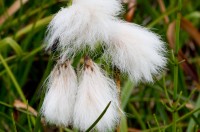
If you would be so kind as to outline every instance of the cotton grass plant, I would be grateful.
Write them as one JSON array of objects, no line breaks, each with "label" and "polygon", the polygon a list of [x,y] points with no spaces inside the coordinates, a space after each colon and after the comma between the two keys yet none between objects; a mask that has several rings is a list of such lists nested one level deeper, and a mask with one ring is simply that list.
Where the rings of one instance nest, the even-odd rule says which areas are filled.
[{"label": "cotton grass plant", "polygon": [[[66,8],[62,8],[55,16],[48,27],[48,32],[46,40],[47,42],[46,49],[54,49],[60,56],[59,61],[64,64],[66,60],[71,59],[80,51],[88,46],[90,50],[94,50],[95,45],[99,42],[105,47],[105,54],[106,58],[111,58],[112,64],[118,68],[123,72],[128,74],[132,81],[136,83],[142,80],[142,81],[153,82],[153,76],[157,75],[164,67],[166,63],[164,42],[161,41],[160,37],[150,31],[135,24],[128,23],[121,20],[117,17],[122,7],[120,1],[116,0],[88,0],[84,1],[80,0],[74,0],[71,6]],[[111,100],[111,104],[106,113],[98,123],[95,128],[99,131],[109,131],[115,129],[119,123],[121,112],[119,105],[119,97],[115,83],[101,72],[100,68],[87,56],[86,56],[83,74],[80,78],[78,89],[74,83],[77,83],[74,74],[70,75],[70,72],[56,68],[59,75],[54,75],[54,69],[48,83],[51,85],[47,87],[47,92],[42,109],[42,114],[45,118],[47,122],[59,125],[67,126],[72,125],[82,131],[86,131],[90,126],[98,117]],[[72,75],[72,80],[64,81],[65,75],[67,79]],[[66,91],[60,94],[60,89],[66,89]],[[72,118],[71,116],[71,111],[74,111]],[[72,120],[73,124],[68,123]],[[66,97],[66,103],[63,102]],[[64,115],[64,111],[66,111],[66,115]],[[60,98],[56,98],[57,95]]]},{"label": "cotton grass plant", "polygon": [[[131,131],[164,131],[175,132],[179,131],[194,132],[199,132],[200,95],[198,90],[199,80],[199,43],[198,39],[199,19],[198,14],[200,2],[196,1],[181,0],[177,1],[171,0],[167,1],[163,0],[135,0],[124,3],[114,0],[82,0],[73,1],[71,6],[69,1],[51,0],[43,0],[39,1],[29,0],[8,0],[0,2],[0,100],[0,131],[18,131],[22,132],[31,131],[35,132],[42,131],[66,131],[70,132],[75,131],[120,131],[124,132]],[[42,44],[47,26],[50,23],[44,45]],[[49,51],[53,51],[51,55],[44,51],[44,46]],[[41,87],[45,89],[46,94],[42,93]],[[132,23],[124,22],[124,18]],[[10,9],[16,9],[10,14]],[[16,2],[18,6],[13,6]],[[166,57],[168,62],[166,67]],[[59,8],[69,6],[66,8]]]}]

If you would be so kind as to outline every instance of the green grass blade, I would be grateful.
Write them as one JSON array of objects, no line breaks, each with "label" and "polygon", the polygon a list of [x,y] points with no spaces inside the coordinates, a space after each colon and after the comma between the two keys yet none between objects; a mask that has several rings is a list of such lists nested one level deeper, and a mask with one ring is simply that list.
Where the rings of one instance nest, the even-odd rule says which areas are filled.
[{"label": "green grass blade", "polygon": [[14,117],[12,112],[11,115],[12,119],[11,117],[12,121],[14,132],[17,132],[17,130]]},{"label": "green grass blade", "polygon": [[130,110],[132,111],[133,115],[135,115],[139,123],[142,128],[142,129],[146,129],[146,126],[141,117],[141,116],[137,111],[133,105],[129,105]]},{"label": "green grass blade", "polygon": [[123,132],[128,132],[128,128],[127,119],[125,115],[122,115],[120,125],[120,131]]},{"label": "green grass blade", "polygon": [[[0,112],[1,119],[4,118],[11,122],[12,122],[13,119],[9,116],[8,116],[4,113]],[[20,132],[27,132],[27,130],[20,124],[16,122],[15,123],[18,128],[19,128]]]},{"label": "green grass blade", "polygon": [[[193,129],[195,125],[195,121],[191,118],[189,122],[189,124],[187,128],[187,132],[191,132]],[[198,108],[200,108],[200,93],[197,100],[197,101],[195,105],[196,110]],[[198,117],[198,116],[200,112],[197,112],[193,115],[196,117]]]},{"label": "green grass blade", "polygon": [[111,103],[111,100],[101,114],[97,119],[86,131],[86,132],[90,132],[96,125],[101,119],[104,115],[108,109]]},{"label": "green grass blade", "polygon": [[35,23],[29,25],[25,27],[16,33],[15,38],[16,39],[18,39],[22,36],[30,32],[30,30],[31,32],[33,27],[36,29],[47,25],[51,20],[53,16],[49,16],[47,17],[46,17],[40,20]]},{"label": "green grass blade", "polygon": [[39,132],[41,127],[41,117],[38,113],[38,117],[37,115],[35,126],[33,132]]},{"label": "green grass blade", "polygon": [[0,60],[4,66],[13,83],[14,84],[17,91],[24,103],[25,101],[26,103],[26,99],[21,87],[20,86],[12,72],[7,64],[1,54],[0,55]]},{"label": "green grass blade", "polygon": [[0,48],[2,51],[3,47],[3,46],[7,45],[7,44],[15,51],[17,55],[21,56],[23,53],[23,51],[17,42],[10,37],[8,37],[4,39],[0,42],[1,44]]},{"label": "green grass blade", "polygon": [[126,105],[127,105],[132,93],[133,89],[135,88],[134,85],[131,80],[130,80],[126,81],[126,82],[123,88],[122,89],[122,93],[121,97],[122,101],[121,103],[122,109],[125,109]]}]

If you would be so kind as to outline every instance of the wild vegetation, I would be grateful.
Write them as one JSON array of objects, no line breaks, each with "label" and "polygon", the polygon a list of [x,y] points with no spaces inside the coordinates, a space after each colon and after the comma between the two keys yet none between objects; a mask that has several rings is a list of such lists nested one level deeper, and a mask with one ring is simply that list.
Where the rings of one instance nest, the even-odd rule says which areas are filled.
[{"label": "wild vegetation", "polygon": [[[160,132],[165,131],[174,132],[178,131],[197,132],[200,130],[200,79],[199,81],[200,72],[200,1],[190,0],[128,0],[124,2],[124,10],[119,17],[127,21],[139,24],[150,29],[161,36],[164,42],[166,42],[168,63],[164,71],[160,76],[156,76],[153,83],[141,83],[136,85],[128,78],[126,74],[122,74],[118,69],[111,66],[104,61],[102,57],[102,48],[98,48],[95,52],[90,55],[93,61],[101,65],[104,70],[112,77],[114,78],[120,91],[120,98],[121,107],[125,113],[117,130],[123,132],[129,131],[130,132],[145,131],[143,132],[158,131]],[[71,127],[67,128],[50,125],[45,123],[44,119],[40,115],[40,109],[44,96],[43,84],[51,71],[55,63],[54,56],[44,51],[43,45],[47,26],[56,12],[62,7],[70,6],[71,1],[57,0],[0,0],[0,132],[9,131],[32,131],[36,132],[41,131],[79,131]],[[72,64],[75,69],[80,69],[83,63],[84,52],[80,52],[74,59]]]}]

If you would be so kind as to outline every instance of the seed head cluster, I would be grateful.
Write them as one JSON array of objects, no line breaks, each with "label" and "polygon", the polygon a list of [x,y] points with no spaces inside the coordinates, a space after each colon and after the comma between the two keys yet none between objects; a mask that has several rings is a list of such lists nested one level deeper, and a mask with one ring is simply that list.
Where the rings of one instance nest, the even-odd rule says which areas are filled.
[{"label": "seed head cluster", "polygon": [[54,16],[48,27],[46,42],[46,50],[50,49],[59,53],[59,59],[57,63],[48,78],[46,84],[47,88],[46,93],[42,107],[41,112],[48,123],[55,124],[59,126],[72,126],[77,128],[81,131],[87,130],[100,115],[111,100],[111,104],[105,114],[95,127],[96,130],[101,132],[114,130],[119,123],[121,114],[118,99],[119,101],[119,94],[117,90],[115,82],[107,76],[103,70],[86,55],[84,66],[81,71],[81,75],[77,76],[69,60],[72,60],[75,55],[87,47],[89,50],[94,51],[97,44],[101,44],[104,48],[104,54],[106,59],[112,62],[111,64],[116,67],[122,72],[127,74],[132,81],[136,83],[143,81],[144,82],[153,82],[153,77],[161,72],[165,66],[167,60],[165,56],[166,50],[163,42],[159,36],[147,29],[138,25],[120,20],[117,16],[121,13],[122,7],[120,0],[73,0],[71,7],[63,8]]}]

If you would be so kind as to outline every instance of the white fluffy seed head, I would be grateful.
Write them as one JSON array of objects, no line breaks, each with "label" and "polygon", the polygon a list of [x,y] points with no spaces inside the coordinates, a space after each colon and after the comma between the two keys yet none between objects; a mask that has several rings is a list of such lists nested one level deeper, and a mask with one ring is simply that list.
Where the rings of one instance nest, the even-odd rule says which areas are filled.
[{"label": "white fluffy seed head", "polygon": [[117,16],[120,12],[122,8],[121,4],[121,0],[73,0],[73,4],[72,6],[77,4],[78,5],[84,6],[84,7],[89,9],[91,12],[95,12],[109,15],[113,16]]},{"label": "white fluffy seed head", "polygon": [[48,28],[46,40],[47,46],[46,44],[46,49],[53,49],[57,46],[57,50],[61,53],[61,57],[63,61],[64,60],[68,57],[72,56],[77,53],[77,51],[84,49],[88,44],[92,51],[93,50],[97,42],[103,42],[104,39],[109,39],[107,38],[108,36],[107,31],[109,30],[109,26],[106,22],[116,18],[113,17],[120,13],[121,7],[121,0],[74,0],[72,6],[71,6],[67,8],[62,8],[55,16],[49,25]]},{"label": "white fluffy seed head", "polygon": [[80,83],[78,89],[77,98],[74,111],[74,127],[75,127],[79,128],[82,132],[89,128],[100,115],[106,107],[109,102],[111,101],[111,105],[110,106],[105,114],[95,127],[98,131],[103,132],[109,131],[114,129],[119,122],[119,118],[118,98],[118,94],[115,83],[110,79],[105,76],[97,65],[90,61],[91,62],[88,66],[86,65],[81,77]]},{"label": "white fluffy seed head", "polygon": [[51,49],[56,45],[53,45],[57,42],[58,42],[57,49],[61,53],[61,57],[69,57],[73,55],[79,51],[83,49],[88,45],[92,51],[94,49],[97,42],[103,42],[103,40],[108,39],[108,32],[109,28],[108,21],[109,21],[115,18],[113,17],[100,12],[91,11],[90,9],[86,8],[85,7],[78,4],[76,6],[76,4],[68,8],[62,8],[55,16],[51,22],[48,27],[48,33],[46,38],[47,46],[46,44],[46,49]]},{"label": "white fluffy seed head", "polygon": [[85,49],[87,45],[91,50],[95,49],[95,46],[98,42],[106,44],[108,48],[108,52],[112,59],[113,65],[115,65],[122,71],[128,73],[131,79],[137,82],[141,81],[153,82],[153,76],[158,74],[162,70],[166,63],[164,43],[160,39],[157,35],[148,30],[137,25],[128,23],[121,21],[112,15],[120,10],[120,0],[74,0],[73,5],[68,8],[64,8],[59,11],[53,19],[50,24],[48,30],[48,34],[46,39],[48,44],[46,47],[49,49],[53,48],[56,42],[58,42],[57,49],[60,52],[61,60],[64,61],[75,54],[79,51]]},{"label": "white fluffy seed head", "polygon": [[75,73],[71,65],[70,65],[68,61],[67,64],[57,64],[54,68],[49,77],[47,81],[47,88],[46,93],[43,104],[41,109],[41,113],[45,118],[46,122],[60,126],[67,126],[72,124],[73,113],[75,101],[75,97],[77,90],[77,78]]},{"label": "white fluffy seed head", "polygon": [[160,37],[150,31],[135,24],[132,24],[124,22],[117,20],[119,21],[112,21],[113,23],[111,24],[112,28],[112,32],[110,34],[110,39],[107,43],[108,48],[108,52],[107,53],[111,56],[113,64],[117,66],[121,71],[128,73],[131,79],[135,81],[135,82],[142,81],[152,82],[153,80],[153,76],[157,74],[164,68],[166,64],[166,60],[167,60],[165,56],[166,48],[165,50],[164,44],[160,39]]}]

